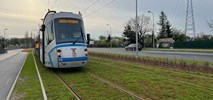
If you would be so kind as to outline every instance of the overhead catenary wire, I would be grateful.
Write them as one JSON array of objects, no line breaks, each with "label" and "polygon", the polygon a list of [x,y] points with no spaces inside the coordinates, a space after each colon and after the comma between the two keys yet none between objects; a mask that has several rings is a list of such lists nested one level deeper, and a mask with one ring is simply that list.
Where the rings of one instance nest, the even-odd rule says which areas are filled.
[{"label": "overhead catenary wire", "polygon": [[55,6],[58,0],[55,0],[55,1],[52,6],[51,8],[52,10]]},{"label": "overhead catenary wire", "polygon": [[86,13],[87,10],[100,1],[101,0],[97,0],[95,1],[90,5],[82,11],[82,13]]},{"label": "overhead catenary wire", "polygon": [[111,0],[111,1],[99,8],[86,15],[85,17],[87,17],[102,9],[107,6],[115,2],[116,1],[118,0]]}]

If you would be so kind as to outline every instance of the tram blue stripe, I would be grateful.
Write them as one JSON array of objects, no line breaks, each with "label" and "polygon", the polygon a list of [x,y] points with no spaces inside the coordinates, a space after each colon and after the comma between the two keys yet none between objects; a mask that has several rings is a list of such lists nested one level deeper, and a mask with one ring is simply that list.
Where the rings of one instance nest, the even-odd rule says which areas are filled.
[{"label": "tram blue stripe", "polygon": [[59,45],[58,45],[51,49],[49,53],[48,54],[50,61],[51,66],[53,67],[53,63],[52,60],[51,55],[50,55],[52,51],[58,48],[63,47],[70,47],[75,46],[82,47],[86,47],[88,45],[84,44],[61,44]]},{"label": "tram blue stripe", "polygon": [[59,62],[65,62],[78,61],[83,61],[88,60],[88,57],[78,57],[76,58],[63,58],[59,59]]}]

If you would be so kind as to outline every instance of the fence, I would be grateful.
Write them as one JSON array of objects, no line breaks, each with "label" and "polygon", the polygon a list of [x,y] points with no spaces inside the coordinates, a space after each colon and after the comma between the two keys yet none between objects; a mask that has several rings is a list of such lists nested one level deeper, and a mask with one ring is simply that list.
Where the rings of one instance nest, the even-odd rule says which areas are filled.
[{"label": "fence", "polygon": [[175,42],[174,44],[174,48],[188,48],[203,49],[213,49],[213,40],[209,41],[194,41],[180,42]]}]

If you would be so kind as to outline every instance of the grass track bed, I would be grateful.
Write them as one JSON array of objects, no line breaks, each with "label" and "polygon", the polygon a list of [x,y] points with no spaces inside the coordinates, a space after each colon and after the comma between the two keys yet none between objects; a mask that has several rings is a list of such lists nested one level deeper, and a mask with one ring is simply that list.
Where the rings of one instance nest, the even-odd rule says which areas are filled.
[{"label": "grass track bed", "polygon": [[[203,99],[207,100],[209,99],[213,99],[213,92],[211,89],[207,89],[213,87],[212,84],[212,80],[197,78],[193,76],[187,75],[189,73],[182,74],[172,73],[172,71],[168,73],[168,70],[166,70],[158,68],[148,69],[143,67],[139,67],[121,62],[118,62],[101,58],[101,59],[94,58],[90,58],[90,61],[87,67],[87,71],[97,75],[98,76],[108,80],[125,88],[130,91],[132,91],[137,94],[143,97],[143,98],[158,99]],[[193,84],[194,85],[186,84],[182,83],[185,82]],[[180,79],[183,82],[179,82]],[[136,63],[132,63],[130,64],[134,64]],[[132,69],[130,70],[127,69]],[[198,86],[203,86],[201,87]]]},{"label": "grass track bed", "polygon": [[135,100],[134,98],[123,93],[111,87],[106,84],[101,82],[96,79],[95,79],[85,72],[85,68],[81,68],[77,69],[63,70],[59,71],[59,75],[65,79],[69,84],[83,99],[88,100]]},{"label": "grass track bed", "polygon": [[[138,73],[152,75],[152,77],[161,78],[163,80],[165,80],[182,83],[194,86],[203,87],[204,89],[211,90],[213,91],[213,78],[209,77],[204,77],[196,75],[192,75],[189,73],[184,72],[180,72],[178,73],[177,71],[165,70],[158,68],[152,68],[152,66],[148,66],[148,67],[144,65],[138,64],[129,63],[121,62],[113,62],[110,60],[105,59],[104,62],[101,60],[97,58],[92,58],[92,60],[90,60],[100,64],[105,64],[111,67],[120,68],[126,70],[128,70],[132,72],[136,72]],[[149,73],[152,72],[152,74]],[[179,81],[176,81],[177,80]]]},{"label": "grass track bed", "polygon": [[[69,84],[83,99],[88,100],[114,100],[118,99],[125,100],[135,100],[134,98],[127,95],[114,89],[107,85],[91,77],[85,72],[84,73],[85,68],[81,68],[79,69],[63,69],[65,70],[56,69],[56,70],[61,77],[66,81],[69,83]],[[54,70],[46,68],[39,62],[37,62],[40,72],[41,76],[42,74],[42,79],[45,87],[48,99],[49,100],[72,100],[76,98],[68,91],[68,90],[59,80],[56,75],[53,71]]]},{"label": "grass track bed", "polygon": [[38,60],[36,56],[36,60],[37,62],[38,68],[40,72],[43,82],[46,92],[48,99],[49,100],[75,100],[75,99],[74,95],[69,92],[69,91],[58,78],[55,73],[54,73],[52,69],[47,69],[49,68],[43,67],[43,66]]},{"label": "grass track bed", "polygon": [[29,53],[22,70],[16,84],[13,92],[11,96],[11,100],[42,100],[43,98],[40,85],[36,70],[35,65],[33,58],[32,53]]}]

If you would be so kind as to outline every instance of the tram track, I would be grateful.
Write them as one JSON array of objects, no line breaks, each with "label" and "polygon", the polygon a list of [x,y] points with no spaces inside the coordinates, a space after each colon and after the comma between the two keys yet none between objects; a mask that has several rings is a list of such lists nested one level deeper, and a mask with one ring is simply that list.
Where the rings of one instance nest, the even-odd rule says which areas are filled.
[{"label": "tram track", "polygon": [[67,83],[58,73],[59,72],[55,71],[54,72],[57,76],[58,78],[67,88],[75,97],[77,100],[83,100],[81,96]]},{"label": "tram track", "polygon": [[113,88],[128,95],[135,98],[135,99],[140,100],[144,100],[144,99],[137,95],[133,93],[118,86],[106,80],[91,73],[87,72],[84,73],[86,73],[95,79],[96,79],[103,83],[107,84]]},{"label": "tram track", "polygon": [[[114,84],[113,83],[106,80],[93,74],[89,72],[84,71],[85,74],[87,74],[92,78],[102,83],[107,85],[116,90],[122,93],[129,95],[131,97],[135,98],[137,100],[144,100],[143,98],[135,94],[130,91],[124,89]],[[57,76],[58,78],[67,88],[75,97],[77,100],[83,100],[81,96],[73,89],[63,77],[61,77],[57,71],[54,71],[54,72]]]}]

